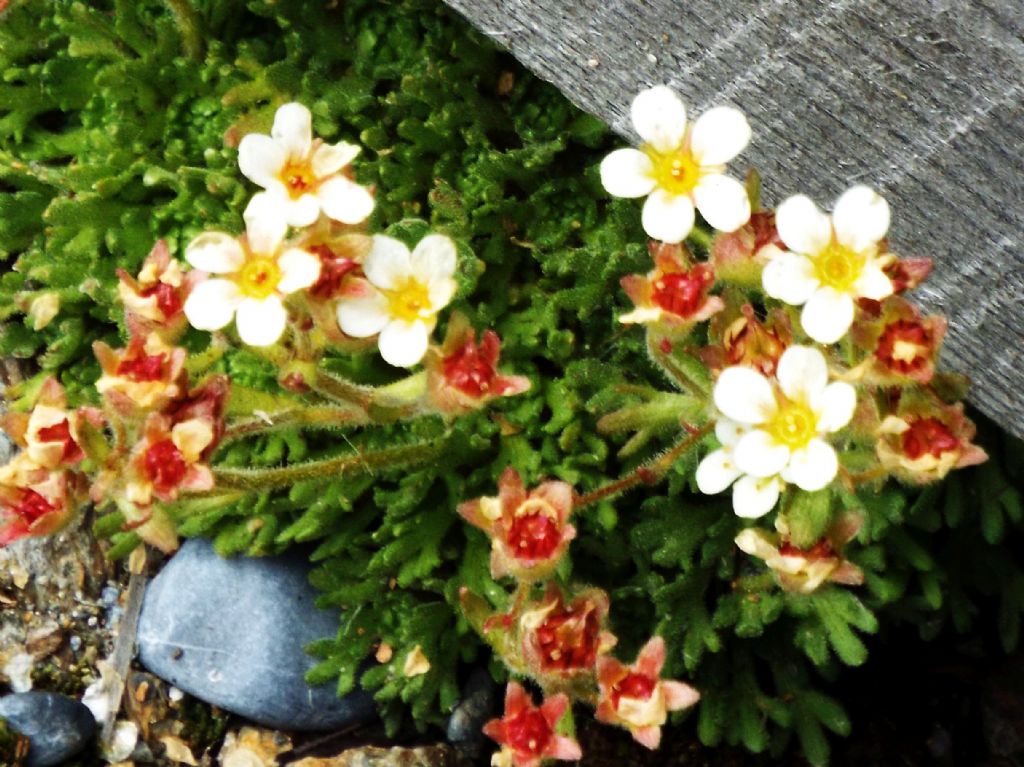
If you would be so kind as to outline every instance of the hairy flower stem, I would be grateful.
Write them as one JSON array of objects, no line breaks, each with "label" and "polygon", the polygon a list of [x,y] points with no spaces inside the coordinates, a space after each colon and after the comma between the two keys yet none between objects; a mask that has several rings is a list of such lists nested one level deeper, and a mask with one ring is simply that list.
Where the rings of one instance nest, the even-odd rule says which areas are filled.
[{"label": "hairy flower stem", "polygon": [[184,367],[191,377],[197,377],[204,373],[221,359],[229,347],[222,335],[218,334],[213,334],[208,348],[202,352],[189,355]]},{"label": "hairy flower stem", "polygon": [[377,469],[383,469],[422,464],[440,456],[447,441],[443,438],[436,441],[356,454],[268,469],[214,468],[216,486],[219,490],[236,489],[251,491],[271,490],[292,485],[304,481],[332,481],[346,475],[358,472],[372,473]]},{"label": "hairy flower stem", "polygon": [[374,397],[372,388],[358,385],[344,378],[316,369],[312,374],[304,376],[307,383],[315,392],[332,401],[354,405],[366,411],[373,403]]},{"label": "hairy flower stem", "polygon": [[574,504],[574,509],[580,509],[619,494],[641,484],[654,484],[662,479],[664,475],[676,461],[696,446],[714,427],[714,423],[710,422],[702,427],[688,432],[686,437],[668,450],[646,463],[638,467],[625,476],[583,495],[578,496]]},{"label": "hairy flower stem", "polygon": [[303,428],[326,429],[364,425],[370,422],[365,412],[357,409],[328,406],[314,406],[306,408],[298,408],[269,415],[265,418],[255,417],[236,421],[227,428],[221,444],[245,437],[267,434],[287,428]]},{"label": "hairy flower stem", "polygon": [[360,408],[364,411],[369,422],[378,423],[388,423],[413,417],[424,413],[420,403],[422,391],[426,388],[420,378],[426,378],[418,374],[381,388],[357,385],[352,382],[321,370],[317,370],[306,379],[315,392],[332,401],[354,405]]}]

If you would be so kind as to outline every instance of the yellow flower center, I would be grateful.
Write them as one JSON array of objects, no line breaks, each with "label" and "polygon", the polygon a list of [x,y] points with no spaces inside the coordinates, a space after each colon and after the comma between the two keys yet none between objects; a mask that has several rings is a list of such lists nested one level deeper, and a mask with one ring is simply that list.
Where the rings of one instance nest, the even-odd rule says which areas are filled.
[{"label": "yellow flower center", "polygon": [[841,292],[848,292],[852,286],[861,275],[867,259],[865,254],[854,251],[833,241],[829,246],[814,259],[816,276],[821,284],[835,289]]},{"label": "yellow flower center", "polygon": [[764,428],[777,442],[785,445],[794,450],[804,447],[817,435],[817,417],[806,403],[785,400],[781,405],[776,413]]},{"label": "yellow flower center", "polygon": [[282,277],[281,271],[275,259],[261,256],[249,258],[238,273],[236,281],[241,292],[246,296],[259,299],[264,299],[271,295],[275,290]]},{"label": "yellow flower center", "polygon": [[691,193],[699,181],[702,174],[701,167],[688,149],[682,149],[666,154],[659,153],[650,147],[645,147],[645,151],[652,161],[654,168],[653,173],[657,186],[673,195],[685,195]]},{"label": "yellow flower center", "polygon": [[411,277],[404,283],[394,290],[384,292],[389,302],[389,312],[394,318],[409,322],[419,319],[430,313],[431,306],[428,286]]},{"label": "yellow flower center", "polygon": [[296,199],[313,190],[317,182],[310,163],[293,164],[289,163],[281,172],[279,177],[292,199]]}]

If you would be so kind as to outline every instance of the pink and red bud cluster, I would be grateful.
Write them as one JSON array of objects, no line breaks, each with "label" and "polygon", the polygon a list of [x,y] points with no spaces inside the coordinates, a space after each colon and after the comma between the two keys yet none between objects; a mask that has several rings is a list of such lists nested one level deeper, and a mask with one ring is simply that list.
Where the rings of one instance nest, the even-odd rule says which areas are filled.
[{"label": "pink and red bud cluster", "polygon": [[660,679],[666,651],[664,641],[656,636],[643,648],[636,663],[628,667],[608,656],[618,640],[606,627],[610,599],[602,589],[580,589],[568,598],[562,588],[548,581],[542,599],[529,598],[534,583],[552,576],[576,531],[568,522],[576,496],[571,486],[564,482],[547,481],[528,491],[515,469],[507,469],[499,481],[499,496],[480,498],[461,505],[458,513],[492,537],[491,573],[496,579],[511,574],[520,581],[511,611],[492,615],[484,602],[463,589],[461,597],[465,614],[514,671],[532,677],[548,696],[541,708],[536,708],[519,685],[509,685],[505,716],[488,724],[484,731],[503,745],[493,764],[531,767],[546,758],[579,759],[578,744],[557,736],[557,722],[568,707],[569,696],[595,704],[599,720],[628,728],[639,743],[656,749],[668,712],[693,705],[700,695],[684,683]]},{"label": "pink and red bud cluster", "polygon": [[[95,386],[104,399],[104,407],[68,410],[63,389],[55,379],[44,380],[30,413],[5,415],[4,428],[24,450],[0,471],[0,543],[8,543],[24,536],[50,534],[68,522],[79,504],[88,498],[95,502],[112,501],[125,516],[127,526],[137,531],[143,540],[167,551],[177,547],[177,535],[158,504],[176,500],[182,492],[210,490],[215,482],[207,461],[224,432],[224,411],[229,385],[226,376],[213,376],[191,391],[185,367],[188,352],[172,342],[186,328],[182,307],[193,282],[159,241],[144,263],[137,279],[121,272],[119,289],[130,333],[128,345],[117,350],[99,341],[93,347],[103,373]],[[93,481],[89,481],[81,467],[85,460]]]},{"label": "pink and red bud cluster", "polygon": [[46,378],[40,386],[32,413],[9,413],[3,416],[3,428],[21,448],[21,452],[0,469],[0,545],[6,545],[21,538],[51,534],[66,525],[84,494],[86,481],[78,466],[87,455],[83,449],[81,431],[95,427],[96,413],[90,409],[68,410],[63,388],[56,379]]}]

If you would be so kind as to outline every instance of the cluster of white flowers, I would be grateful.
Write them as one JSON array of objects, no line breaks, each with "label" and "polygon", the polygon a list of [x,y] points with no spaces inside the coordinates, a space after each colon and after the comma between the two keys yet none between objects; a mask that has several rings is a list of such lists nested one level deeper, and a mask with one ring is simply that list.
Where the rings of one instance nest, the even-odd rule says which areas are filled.
[{"label": "cluster of white flowers", "polygon": [[[311,112],[302,104],[290,103],[278,108],[270,135],[248,134],[239,145],[239,165],[243,174],[264,190],[254,195],[245,211],[246,234],[239,238],[220,232],[205,232],[190,243],[185,256],[194,269],[214,275],[194,287],[183,308],[192,327],[213,331],[226,327],[233,318],[241,341],[254,346],[270,346],[279,340],[287,325],[288,313],[285,302],[288,295],[314,286],[321,274],[321,258],[285,240],[289,227],[305,228],[325,218],[350,226],[363,222],[375,208],[372,191],[352,180],[346,171],[361,149],[345,142],[332,145],[313,138]],[[351,277],[338,301],[337,318],[342,332],[357,338],[377,336],[381,356],[392,365],[409,367],[423,360],[438,313],[455,295],[456,250],[453,241],[439,234],[425,237],[413,252],[394,238],[377,235],[361,267],[365,277]]]},{"label": "cluster of white flowers", "polygon": [[[825,355],[814,347],[793,345],[779,359],[776,373],[771,380],[752,368],[736,366],[723,370],[714,389],[714,402],[721,415],[715,426],[720,447],[702,460],[695,477],[703,493],[720,493],[732,485],[735,512],[743,517],[759,517],[771,511],[788,482],[808,492],[825,488],[839,471],[836,451],[825,438],[850,422],[857,402],[854,387],[842,382],[830,382]],[[607,156],[601,164],[602,184],[613,197],[646,198],[640,219],[649,237],[671,244],[683,242],[693,231],[697,211],[713,229],[731,234],[752,218],[746,187],[725,174],[725,164],[744,150],[752,135],[745,115],[731,107],[715,107],[688,124],[685,106],[667,86],[656,86],[638,94],[631,106],[632,124],[643,142],[639,149],[618,149]],[[811,341],[833,345],[847,334],[854,319],[856,299],[881,300],[893,293],[893,283],[883,270],[894,260],[884,243],[891,217],[887,202],[867,186],[855,186],[838,198],[832,216],[822,213],[806,195],[791,196],[778,207],[774,218],[779,239],[786,249],[770,244],[760,251],[764,295],[792,306],[803,306],[799,323]]]}]

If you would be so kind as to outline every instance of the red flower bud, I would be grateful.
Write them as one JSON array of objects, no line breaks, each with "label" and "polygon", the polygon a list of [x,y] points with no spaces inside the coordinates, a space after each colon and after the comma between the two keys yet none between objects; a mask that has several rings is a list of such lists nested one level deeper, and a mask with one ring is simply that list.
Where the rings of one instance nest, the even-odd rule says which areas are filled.
[{"label": "red flower bud", "polygon": [[664,640],[660,637],[653,637],[641,650],[634,664],[627,666],[612,657],[602,657],[596,662],[600,695],[595,717],[600,721],[628,728],[635,740],[650,749],[656,749],[660,743],[661,725],[665,723],[668,712],[693,706],[699,699],[699,692],[682,682],[659,679],[665,661],[666,651]]},{"label": "red flower bud", "polygon": [[494,398],[517,395],[530,389],[530,380],[522,376],[507,376],[499,374],[500,339],[494,331],[486,330],[478,344],[475,333],[463,315],[455,312],[450,319],[445,339],[440,349],[430,349],[425,360],[428,379],[428,390],[431,403],[440,413],[457,414],[478,409]]},{"label": "red flower bud", "polygon": [[962,403],[950,406],[935,402],[912,399],[900,405],[895,414],[887,416],[880,425],[876,452],[883,466],[899,479],[914,484],[924,484],[941,479],[953,469],[978,464],[987,459],[986,451],[971,442],[976,432],[974,424],[964,416]]},{"label": "red flower bud", "polygon": [[201,277],[198,272],[183,272],[180,263],[171,258],[166,242],[159,240],[145,260],[136,278],[121,268],[117,273],[119,278],[118,293],[126,313],[126,322],[132,335],[143,335],[155,330],[166,337],[173,337],[183,331],[187,323],[182,310],[185,302],[192,288]]},{"label": "red flower bud", "polygon": [[569,699],[563,694],[554,695],[546,699],[538,708],[519,684],[511,682],[507,686],[504,715],[499,719],[494,719],[484,725],[483,732],[502,746],[502,750],[492,758],[492,765],[503,767],[539,767],[543,759],[578,760],[583,756],[579,745],[575,740],[557,734],[557,726],[569,705]]},{"label": "red flower bud", "polygon": [[619,317],[621,323],[659,323],[676,333],[685,332],[695,323],[706,319],[724,307],[721,298],[707,294],[715,282],[714,270],[707,264],[690,265],[684,246],[656,243],[652,248],[656,268],[646,275],[628,275],[621,280],[621,285],[636,307],[633,311]]},{"label": "red flower bud", "polygon": [[47,535],[55,532],[67,524],[77,504],[72,497],[73,485],[77,486],[77,476],[66,470],[51,470],[36,464],[26,452],[19,454],[0,470],[0,547],[25,537]]},{"label": "red flower bud", "polygon": [[852,334],[856,345],[871,355],[858,369],[866,382],[883,385],[903,385],[929,382],[934,375],[938,356],[946,328],[946,319],[937,316],[925,317],[910,303],[900,297],[890,297],[879,304],[877,313],[862,312],[853,327]]},{"label": "red flower bud", "polygon": [[120,410],[127,412],[140,408],[145,410],[158,408],[182,395],[185,383],[184,363],[187,356],[186,349],[168,346],[157,333],[150,333],[147,337],[133,336],[126,348],[114,350],[102,342],[94,342],[93,349],[104,373],[96,384],[97,390],[106,397]]},{"label": "red flower bud", "polygon": [[485,531],[492,539],[491,573],[496,578],[511,574],[523,581],[535,581],[547,577],[554,569],[575,534],[575,528],[566,522],[572,511],[574,493],[572,487],[565,482],[547,481],[527,493],[518,472],[508,467],[499,481],[499,496],[481,498],[461,504],[457,510],[467,521]]},{"label": "red flower bud", "polygon": [[542,603],[523,611],[520,621],[523,657],[530,673],[539,678],[552,677],[558,680],[593,672],[598,656],[610,650],[616,643],[615,637],[602,629],[610,606],[607,594],[599,589],[588,589],[566,604],[560,591],[555,585],[549,585]]}]

